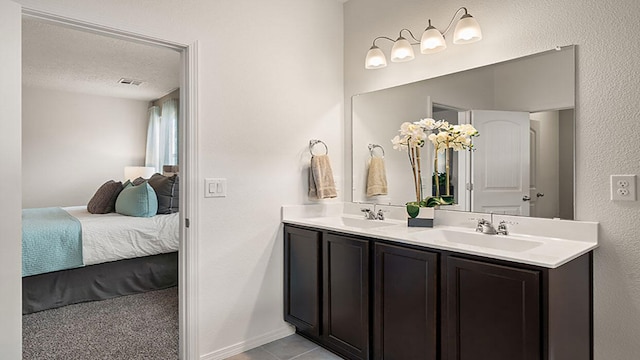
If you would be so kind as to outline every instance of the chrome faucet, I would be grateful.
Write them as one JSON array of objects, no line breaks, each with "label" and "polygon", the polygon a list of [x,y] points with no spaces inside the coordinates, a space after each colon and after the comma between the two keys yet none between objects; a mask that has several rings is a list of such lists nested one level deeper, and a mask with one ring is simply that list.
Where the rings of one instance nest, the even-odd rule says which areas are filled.
[{"label": "chrome faucet", "polygon": [[480,232],[484,234],[489,234],[494,235],[498,233],[491,222],[484,219],[479,219],[478,222],[476,229],[476,232]]},{"label": "chrome faucet", "polygon": [[497,234],[500,235],[508,235],[508,231],[507,226],[505,221],[504,220],[500,222],[497,229]]},{"label": "chrome faucet", "polygon": [[374,212],[369,208],[362,208],[361,211],[362,212],[364,213],[365,219],[371,220],[375,220],[376,218],[376,216]]},{"label": "chrome faucet", "polygon": [[506,222],[504,220],[499,223],[497,230],[491,222],[481,218],[478,222],[476,229],[476,232],[480,232],[484,234],[497,235],[508,235],[508,231]]},{"label": "chrome faucet", "polygon": [[383,212],[380,208],[377,213],[368,208],[362,208],[360,211],[364,213],[365,219],[372,220],[384,220],[384,214]]}]

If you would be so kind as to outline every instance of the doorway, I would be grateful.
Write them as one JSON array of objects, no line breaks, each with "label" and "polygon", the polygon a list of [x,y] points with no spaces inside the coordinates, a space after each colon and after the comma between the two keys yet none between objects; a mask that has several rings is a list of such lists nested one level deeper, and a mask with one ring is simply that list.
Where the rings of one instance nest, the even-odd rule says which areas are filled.
[{"label": "doorway", "polygon": [[195,127],[196,121],[196,76],[197,66],[196,57],[197,43],[188,45],[157,39],[116,29],[109,28],[99,25],[61,17],[36,10],[23,8],[22,15],[27,18],[34,19],[59,26],[107,36],[113,38],[177,51],[180,55],[180,84],[181,94],[179,104],[179,152],[180,174],[180,194],[181,192],[179,219],[179,264],[178,269],[179,287],[179,358],[184,359],[196,357],[196,331],[195,322],[196,308],[195,287],[197,283],[196,272],[196,264],[195,233],[189,233],[188,229],[190,220],[196,216],[195,188],[194,183],[196,171]]}]

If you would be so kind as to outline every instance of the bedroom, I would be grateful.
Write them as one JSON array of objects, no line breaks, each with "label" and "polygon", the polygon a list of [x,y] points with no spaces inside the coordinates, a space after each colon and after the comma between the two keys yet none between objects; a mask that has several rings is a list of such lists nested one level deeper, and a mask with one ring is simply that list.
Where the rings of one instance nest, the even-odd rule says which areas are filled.
[{"label": "bedroom", "polygon": [[[177,51],[94,34],[25,16],[23,20],[23,129],[22,134],[23,206],[30,215],[38,208],[60,207],[80,221],[82,227],[80,263],[69,263],[72,257],[54,260],[62,263],[45,263],[36,248],[31,259],[23,244],[23,313],[27,314],[81,301],[102,299],[174,286],[177,281],[178,213],[177,204],[144,217],[117,215],[115,203],[108,204],[108,209],[91,199],[105,181],[125,182],[129,170],[146,170],[145,179],[155,172],[153,168],[140,168],[146,165],[161,169],[166,164],[177,164],[177,115],[180,55]],[[169,148],[158,143],[164,132],[166,139],[176,139],[166,158],[160,159],[158,148]],[[94,271],[95,285],[78,288],[78,281],[87,282],[89,268],[103,269],[101,274]],[[157,174],[147,187],[178,179],[167,175],[166,179]],[[154,275],[164,277],[147,279],[139,266],[153,266]],[[162,123],[176,126],[172,136],[167,131],[154,131]],[[144,80],[141,85],[122,84],[121,78]],[[71,279],[78,272],[80,277],[58,286],[51,283]],[[112,267],[88,266],[115,261]],[[83,264],[88,267],[70,270],[63,269]],[[147,138],[152,134],[157,135],[153,145]],[[52,277],[56,270],[68,277]],[[146,259],[139,263],[125,258]],[[133,271],[139,274],[135,279],[128,275]],[[114,277],[106,277],[104,271],[110,271]],[[177,196],[177,180],[173,190]],[[155,128],[149,127],[152,120]]]}]

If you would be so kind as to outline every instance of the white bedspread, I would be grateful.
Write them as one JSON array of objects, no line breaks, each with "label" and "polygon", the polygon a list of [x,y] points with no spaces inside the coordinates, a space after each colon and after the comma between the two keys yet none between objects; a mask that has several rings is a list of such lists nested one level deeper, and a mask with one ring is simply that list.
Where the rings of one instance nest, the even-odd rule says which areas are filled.
[{"label": "white bedspread", "polygon": [[170,252],[177,251],[179,246],[179,213],[159,215],[148,218],[126,216],[115,213],[105,214],[92,214],[87,211],[85,206],[63,207],[63,209],[80,221],[82,228],[82,245],[84,265],[90,265],[124,259],[153,255]]}]

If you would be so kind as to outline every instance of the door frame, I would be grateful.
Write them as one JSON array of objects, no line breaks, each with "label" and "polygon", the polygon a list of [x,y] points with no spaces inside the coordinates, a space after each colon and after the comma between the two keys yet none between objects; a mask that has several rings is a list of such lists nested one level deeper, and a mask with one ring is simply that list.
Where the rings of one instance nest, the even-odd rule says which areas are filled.
[{"label": "door frame", "polygon": [[[471,211],[471,194],[470,185],[472,176],[471,171],[471,163],[469,151],[451,151],[451,158],[457,157],[457,167],[451,167],[457,170],[457,183],[453,184],[457,187],[457,198],[455,203],[447,206],[447,209],[462,211]],[[435,120],[433,108],[438,107],[436,108],[457,112],[457,124],[461,124],[466,121],[470,122],[466,114],[470,110],[461,107],[435,102],[431,102],[431,113],[430,117]],[[430,158],[434,158],[433,150],[430,149]],[[429,189],[429,194],[431,194],[431,185]]]},{"label": "door frame", "polygon": [[185,360],[199,358],[197,316],[198,312],[197,291],[197,246],[198,242],[197,233],[194,229],[194,221],[198,219],[197,175],[198,171],[197,153],[198,95],[197,91],[198,55],[198,42],[184,44],[85,21],[74,19],[28,7],[22,7],[22,16],[33,17],[63,26],[153,46],[158,46],[175,50],[181,53],[180,86],[181,86],[179,130],[179,160],[181,177],[180,218],[179,273],[179,358]]}]

